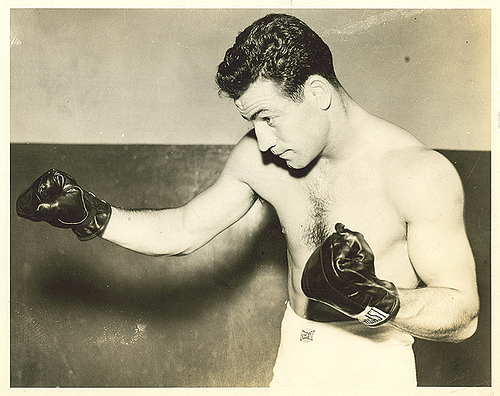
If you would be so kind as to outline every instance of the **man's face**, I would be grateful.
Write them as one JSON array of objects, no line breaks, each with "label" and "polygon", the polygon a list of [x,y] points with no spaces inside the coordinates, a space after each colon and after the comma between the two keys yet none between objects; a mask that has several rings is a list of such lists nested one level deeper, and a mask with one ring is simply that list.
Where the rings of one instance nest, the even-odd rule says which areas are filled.
[{"label": "man's face", "polygon": [[324,114],[318,107],[305,86],[304,97],[301,102],[295,102],[282,95],[278,85],[270,80],[261,79],[253,83],[235,103],[243,118],[253,123],[258,143],[259,149],[263,152],[270,150],[273,154],[284,160],[289,168],[300,169],[310,164],[324,149],[327,143],[328,131],[327,119]]}]

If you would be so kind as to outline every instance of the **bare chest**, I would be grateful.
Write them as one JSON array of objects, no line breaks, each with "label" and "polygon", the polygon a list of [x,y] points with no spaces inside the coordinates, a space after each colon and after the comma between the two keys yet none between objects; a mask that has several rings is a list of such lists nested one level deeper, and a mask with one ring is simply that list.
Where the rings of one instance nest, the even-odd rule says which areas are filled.
[{"label": "bare chest", "polygon": [[275,207],[288,243],[289,253],[295,261],[301,262],[333,232],[336,223],[343,223],[347,228],[363,233],[372,248],[381,254],[393,248],[396,242],[402,242],[406,227],[385,193],[383,180],[374,168],[351,169],[335,172],[315,172],[303,178],[277,178],[267,186],[262,196]]}]

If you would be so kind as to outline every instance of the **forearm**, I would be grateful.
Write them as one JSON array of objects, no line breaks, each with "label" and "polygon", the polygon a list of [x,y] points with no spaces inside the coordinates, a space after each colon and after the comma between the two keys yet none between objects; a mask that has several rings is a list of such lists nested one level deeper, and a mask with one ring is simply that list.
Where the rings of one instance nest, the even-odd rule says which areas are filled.
[{"label": "forearm", "polygon": [[150,255],[178,255],[187,253],[195,249],[192,245],[194,242],[189,239],[186,232],[183,232],[183,226],[182,211],[178,209],[146,210],[129,210],[120,208],[112,207],[112,213],[102,237],[118,245],[137,252]]},{"label": "forearm", "polygon": [[471,295],[455,289],[440,287],[427,287],[415,289],[398,289],[401,305],[398,314],[389,323],[396,327],[417,337],[433,341],[459,342],[473,335],[477,326],[478,300],[476,295]]}]

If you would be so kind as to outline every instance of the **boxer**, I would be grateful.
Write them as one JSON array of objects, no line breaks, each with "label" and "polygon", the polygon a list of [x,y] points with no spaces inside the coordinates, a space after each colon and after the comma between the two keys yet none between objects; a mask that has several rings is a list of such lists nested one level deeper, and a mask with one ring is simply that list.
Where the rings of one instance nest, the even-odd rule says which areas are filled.
[{"label": "boxer", "polygon": [[281,342],[274,371],[273,386],[304,386],[308,389],[315,384],[340,390],[363,384],[369,387],[416,386],[415,368],[411,345],[415,337],[436,341],[459,342],[475,333],[479,306],[474,261],[463,222],[463,192],[457,172],[443,156],[427,147],[407,131],[366,111],[348,94],[336,77],[330,50],[324,41],[302,21],[290,15],[270,14],[256,21],[239,34],[218,68],[216,80],[221,92],[233,100],[239,113],[253,128],[234,147],[218,179],[213,185],[181,207],[156,210],[129,210],[110,205],[80,187],[72,177],[60,171],[50,170],[38,179],[17,201],[18,215],[36,221],[45,221],[57,227],[71,228],[81,241],[100,237],[126,248],[150,255],[183,255],[195,251],[265,201],[275,209],[286,238],[288,265],[288,304],[282,324]]}]

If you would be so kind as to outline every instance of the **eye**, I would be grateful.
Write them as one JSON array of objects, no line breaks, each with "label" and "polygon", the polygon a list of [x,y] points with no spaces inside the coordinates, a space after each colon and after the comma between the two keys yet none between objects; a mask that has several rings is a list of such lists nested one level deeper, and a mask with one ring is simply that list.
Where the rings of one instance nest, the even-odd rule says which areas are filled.
[{"label": "eye", "polygon": [[269,126],[273,126],[274,124],[274,119],[275,121],[274,117],[264,117],[263,119]]}]

